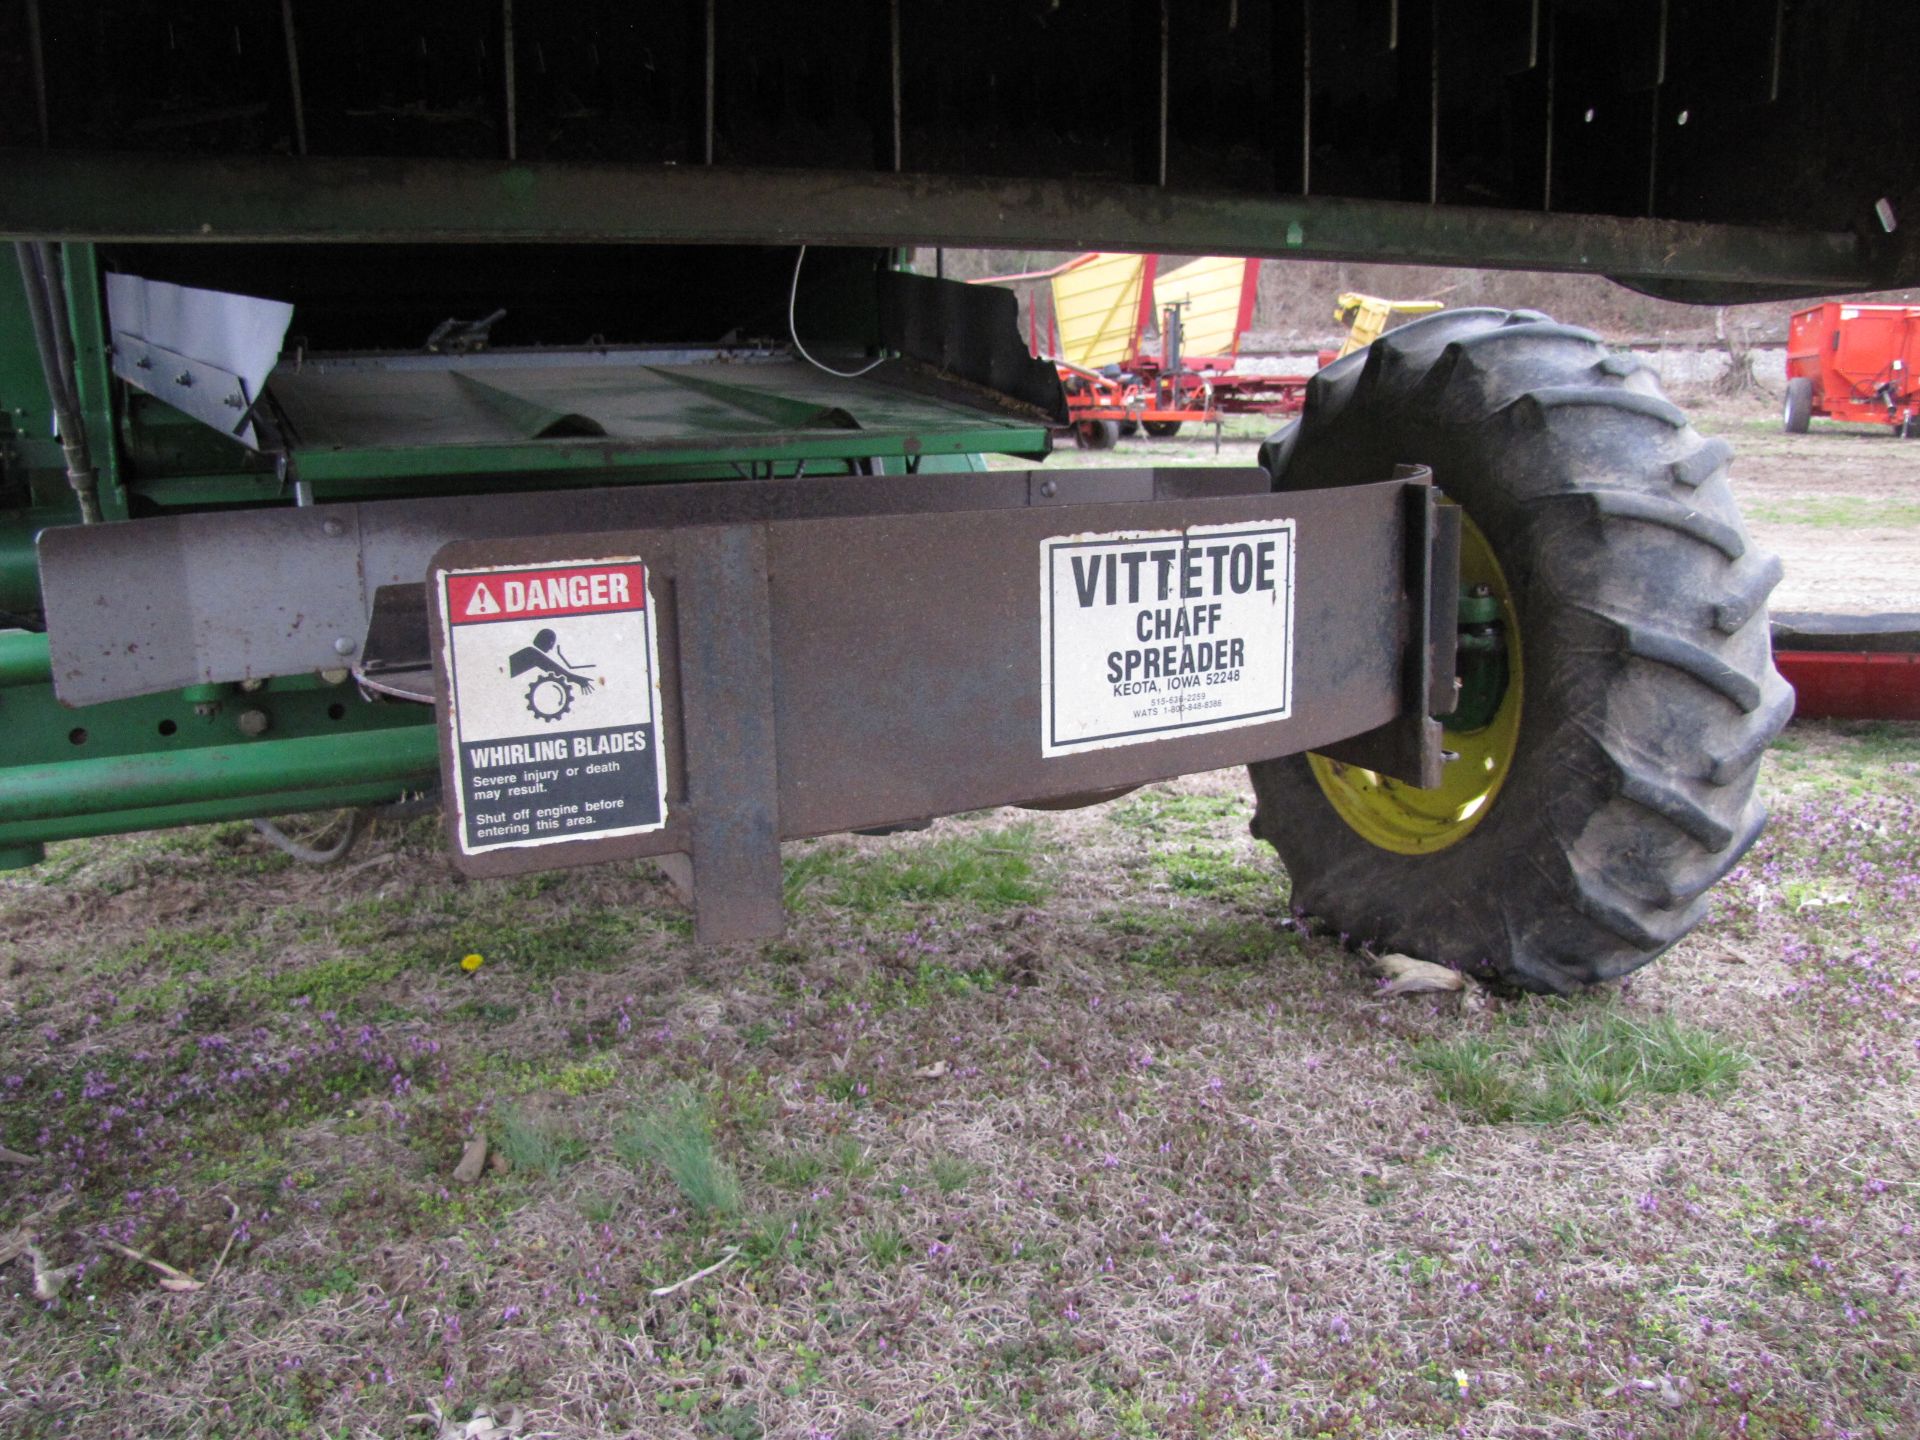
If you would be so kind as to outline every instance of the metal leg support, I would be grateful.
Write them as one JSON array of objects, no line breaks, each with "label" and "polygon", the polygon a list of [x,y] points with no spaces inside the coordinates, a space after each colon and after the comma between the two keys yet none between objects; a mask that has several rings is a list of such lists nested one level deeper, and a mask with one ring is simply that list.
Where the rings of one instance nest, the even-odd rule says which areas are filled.
[{"label": "metal leg support", "polygon": [[[766,530],[758,525],[687,530],[679,539],[675,582],[679,631],[696,936],[703,944],[774,938],[784,931]],[[687,616],[731,616],[730,626],[684,623]]]}]

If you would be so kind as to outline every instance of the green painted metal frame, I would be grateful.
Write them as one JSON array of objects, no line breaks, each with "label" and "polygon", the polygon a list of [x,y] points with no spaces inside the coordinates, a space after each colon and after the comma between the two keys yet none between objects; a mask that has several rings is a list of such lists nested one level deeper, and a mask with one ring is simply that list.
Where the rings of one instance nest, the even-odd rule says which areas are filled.
[{"label": "green painted metal frame", "polygon": [[[0,724],[7,738],[0,778],[0,868],[36,863],[48,843],[85,836],[388,802],[438,783],[435,727],[430,707],[364,699],[349,685],[311,677],[279,679],[253,691],[212,687],[73,709],[54,699],[45,636],[0,631]],[[169,407],[146,400],[117,415],[124,394],[111,375],[98,257],[91,243],[69,242],[63,250],[79,392],[107,519],[128,519],[136,498],[143,507],[289,503],[293,479],[307,482],[318,498],[576,486],[583,474],[623,483],[846,470],[871,464],[884,471],[975,468],[983,451],[1041,456],[1051,444],[1045,425],[1009,417],[958,412],[886,428],[724,435],[714,443],[555,440],[455,445],[384,445],[299,450],[285,472],[212,448]],[[6,403],[20,437],[9,442],[12,473],[27,479],[26,499],[50,502],[0,515],[0,608],[30,612],[40,605],[33,537],[46,526],[75,523],[57,444],[27,433],[48,423],[43,383],[23,318],[0,333]],[[243,714],[265,730],[251,735],[239,726]]]},{"label": "green painted metal frame", "polygon": [[[37,846],[63,839],[195,823],[383,803],[437,782],[437,738],[430,707],[363,699],[350,684],[310,676],[276,680],[250,691],[223,685],[80,708],[63,707],[53,696],[47,642],[43,635],[0,632],[0,723],[8,737],[8,764],[0,776],[0,864],[34,862]],[[265,717],[266,731],[250,737],[242,727],[242,715]]]},{"label": "green painted metal frame", "polygon": [[300,480],[321,484],[363,483],[377,477],[386,493],[414,493],[408,482],[495,475],[522,477],[562,475],[574,485],[583,471],[644,471],[646,480],[660,479],[663,467],[683,467],[683,473],[714,472],[714,466],[751,465],[792,467],[794,461],[906,460],[917,456],[973,454],[985,450],[1014,455],[1045,455],[1050,433],[1041,425],[904,436],[851,431],[820,435],[787,434],[732,445],[660,449],[602,441],[534,441],[493,445],[376,448],[300,452],[295,470]]}]

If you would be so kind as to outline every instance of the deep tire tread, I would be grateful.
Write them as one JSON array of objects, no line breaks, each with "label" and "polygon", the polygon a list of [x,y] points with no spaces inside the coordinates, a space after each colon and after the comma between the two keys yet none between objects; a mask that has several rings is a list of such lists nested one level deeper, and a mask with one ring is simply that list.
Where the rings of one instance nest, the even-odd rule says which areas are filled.
[{"label": "deep tire tread", "polygon": [[1714,652],[1675,635],[1642,627],[1627,627],[1626,642],[1629,653],[1639,658],[1670,667],[1689,676],[1735,705],[1745,714],[1751,714],[1760,707],[1761,695],[1760,683]]},{"label": "deep tire tread", "polygon": [[1654,419],[1676,430],[1687,428],[1686,414],[1664,398],[1633,389],[1587,383],[1540,387],[1530,392],[1519,401],[1543,412],[1569,407],[1600,407]]},{"label": "deep tire tread", "polygon": [[1673,483],[1689,489],[1696,489],[1722,471],[1730,463],[1733,453],[1731,445],[1724,438],[1712,437],[1684,456],[1672,462],[1666,467],[1668,476]]},{"label": "deep tire tread", "polygon": [[1794,692],[1777,674],[1772,679],[1771,698],[1755,713],[1744,737],[1734,749],[1712,760],[1707,776],[1709,784],[1725,787],[1751,781],[1756,767],[1772,740],[1790,720],[1794,709]]},{"label": "deep tire tread", "polygon": [[1734,837],[1732,827],[1720,821],[1673,786],[1654,775],[1630,769],[1623,769],[1620,782],[1622,795],[1683,831],[1705,849],[1718,851],[1730,845]]},{"label": "deep tire tread", "polygon": [[1777,555],[1767,555],[1747,573],[1736,577],[1727,594],[1713,606],[1712,622],[1714,629],[1724,636],[1736,635],[1757,616],[1765,612],[1767,600],[1784,576],[1783,564]]},{"label": "deep tire tread", "polygon": [[1569,490],[1537,497],[1542,504],[1582,499],[1603,517],[1638,521],[1670,530],[1710,546],[1730,560],[1737,560],[1745,554],[1746,542],[1739,529],[1704,513],[1698,508],[1661,496],[1623,489],[1595,487]]}]

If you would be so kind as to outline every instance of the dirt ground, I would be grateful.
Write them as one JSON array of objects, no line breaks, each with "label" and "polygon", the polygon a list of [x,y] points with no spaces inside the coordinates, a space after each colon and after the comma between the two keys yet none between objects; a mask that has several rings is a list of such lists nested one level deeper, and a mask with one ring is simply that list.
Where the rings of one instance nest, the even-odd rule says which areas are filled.
[{"label": "dirt ground", "polygon": [[[787,856],[794,923],[784,943],[703,952],[660,880],[630,865],[466,884],[449,874],[431,821],[385,834],[338,870],[299,869],[238,826],[58,846],[41,870],[0,877],[0,1142],[27,1158],[0,1167],[0,1433],[21,1437],[434,1437],[437,1415],[555,1437],[1121,1437],[1787,1440],[1920,1434],[1920,940],[1920,727],[1795,726],[1766,762],[1774,825],[1719,892],[1704,928],[1630,982],[1578,1001],[1383,995],[1363,959],[1296,926],[1272,855],[1249,838],[1245,774],[1194,776],[1083,813],[967,816],[920,836],[794,845]],[[512,1165],[461,1181],[462,1151],[480,1136]]]},{"label": "dirt ground", "polygon": [[1733,486],[1755,540],[1782,556],[1785,577],[1773,600],[1775,609],[1868,613],[1876,611],[1920,611],[1920,442],[1897,439],[1889,427],[1839,424],[1817,419],[1807,435],[1785,435],[1772,396],[1737,402],[1681,396],[1702,432],[1723,435],[1734,445]]},{"label": "dirt ground", "polygon": [[[1708,393],[1674,395],[1704,434],[1725,436],[1734,446],[1733,486],[1754,541],[1781,555],[1785,574],[1773,598],[1774,609],[1863,613],[1920,610],[1920,441],[1901,441],[1888,427],[1838,424],[1816,419],[1809,434],[1791,437],[1781,430],[1778,397],[1756,390],[1734,398]],[[1142,435],[1126,439],[1113,451],[1064,450],[1055,463],[1104,467],[1152,464],[1255,464],[1259,441],[1274,425],[1252,418],[1228,421],[1217,451],[1210,430],[1156,440]]]}]

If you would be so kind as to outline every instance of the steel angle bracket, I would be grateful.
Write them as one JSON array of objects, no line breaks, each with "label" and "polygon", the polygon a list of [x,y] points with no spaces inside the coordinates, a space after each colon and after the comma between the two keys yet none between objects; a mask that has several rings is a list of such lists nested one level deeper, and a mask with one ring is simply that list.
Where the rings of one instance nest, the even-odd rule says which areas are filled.
[{"label": "steel angle bracket", "polygon": [[[497,876],[606,860],[678,855],[689,858],[698,935],[703,941],[751,940],[781,930],[780,841],[911,823],[991,806],[1081,796],[1307,750],[1329,752],[1351,736],[1377,746],[1379,767],[1418,777],[1439,773],[1438,729],[1426,719],[1443,670],[1451,681],[1451,644],[1433,623],[1456,582],[1449,528],[1424,471],[1341,490],[1221,493],[1162,472],[1165,485],[1063,503],[1074,477],[1034,474],[1027,504],[937,512],[795,517],[452,542],[428,566],[430,638],[442,716],[442,759],[455,863],[469,875]],[[458,817],[463,737],[447,719],[452,672],[448,577],[526,572],[591,575],[601,565],[643,565],[660,699],[652,732],[663,766],[658,823],[652,828],[477,848],[465,842]],[[1284,701],[1219,725],[1141,723],[1137,732],[1058,744],[1058,687],[1078,683],[1097,710],[1125,652],[1097,653],[1077,671],[1047,650],[1064,642],[1049,608],[1100,592],[1105,570],[1045,570],[1058,547],[1194,546],[1243,533],[1290,536],[1288,648],[1236,651],[1242,660],[1287,664]],[[1108,634],[1125,636],[1179,623],[1180,598],[1159,605],[1152,561],[1134,566],[1147,589],[1130,602],[1122,567]],[[566,651],[570,620],[529,612],[488,616],[509,637],[494,654],[555,636]],[[522,786],[523,806],[558,814],[569,801]],[[637,674],[632,651],[588,654],[596,664]],[[564,723],[594,725],[589,694]],[[496,769],[518,762],[498,749],[483,758]],[[486,684],[481,667],[460,683]]]},{"label": "steel angle bracket", "polygon": [[188,357],[136,336],[116,332],[113,347],[114,375],[139,389],[155,395],[220,432],[253,446],[252,413],[254,402],[243,377],[213,364]]},{"label": "steel angle bracket", "polygon": [[1430,472],[1423,467],[1400,466],[1395,476],[1410,482],[1404,494],[1405,528],[1401,561],[1406,602],[1400,614],[1405,630],[1400,638],[1404,703],[1399,713],[1386,724],[1319,750],[1329,759],[1375,771],[1422,789],[1441,785],[1446,755],[1442,747],[1442,726],[1432,715],[1450,711],[1454,704],[1457,631],[1455,612],[1461,540],[1461,512],[1432,485]]}]

